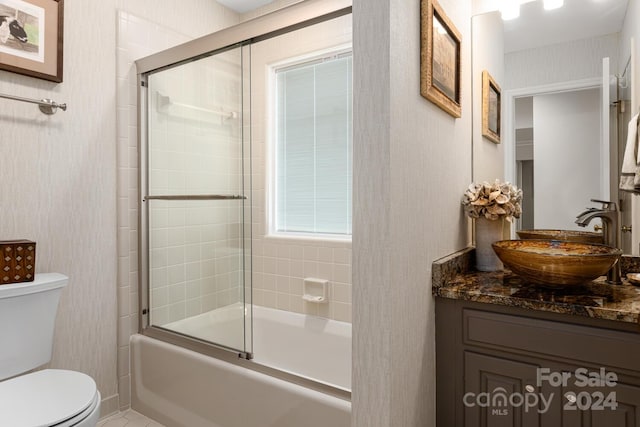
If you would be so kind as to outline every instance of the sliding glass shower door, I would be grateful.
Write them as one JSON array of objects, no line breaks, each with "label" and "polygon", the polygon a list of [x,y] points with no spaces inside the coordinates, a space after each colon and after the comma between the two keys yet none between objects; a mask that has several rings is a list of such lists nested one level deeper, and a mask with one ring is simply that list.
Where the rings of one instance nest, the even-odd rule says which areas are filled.
[{"label": "sliding glass shower door", "polygon": [[148,326],[238,351],[250,358],[251,352],[251,260],[250,157],[248,70],[249,46],[237,46],[211,55],[142,75],[144,114],[143,140],[141,156],[142,221],[144,264],[141,269],[147,274]]}]

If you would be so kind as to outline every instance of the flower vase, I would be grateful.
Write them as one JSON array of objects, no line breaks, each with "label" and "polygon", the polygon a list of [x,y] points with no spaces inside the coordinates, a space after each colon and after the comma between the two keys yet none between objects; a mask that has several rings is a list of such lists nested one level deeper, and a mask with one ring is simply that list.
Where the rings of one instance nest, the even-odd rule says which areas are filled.
[{"label": "flower vase", "polygon": [[493,249],[491,245],[496,241],[502,240],[503,232],[503,219],[491,220],[482,217],[475,220],[476,269],[483,272],[494,271],[498,271],[503,269],[503,265]]}]

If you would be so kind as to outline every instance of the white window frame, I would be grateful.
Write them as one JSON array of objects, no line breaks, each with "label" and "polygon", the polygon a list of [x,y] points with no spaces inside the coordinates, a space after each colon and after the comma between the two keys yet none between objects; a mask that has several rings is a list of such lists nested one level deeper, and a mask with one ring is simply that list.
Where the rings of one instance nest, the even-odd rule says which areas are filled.
[{"label": "white window frame", "polygon": [[266,121],[268,139],[265,144],[268,174],[265,197],[266,207],[266,238],[289,239],[351,242],[353,234],[343,234],[300,232],[280,231],[276,230],[276,212],[277,182],[276,163],[277,133],[275,122],[276,118],[277,95],[275,90],[276,86],[276,72],[283,69],[307,63],[338,57],[353,52],[351,43],[315,51],[274,63],[269,64],[267,72],[268,94]]}]

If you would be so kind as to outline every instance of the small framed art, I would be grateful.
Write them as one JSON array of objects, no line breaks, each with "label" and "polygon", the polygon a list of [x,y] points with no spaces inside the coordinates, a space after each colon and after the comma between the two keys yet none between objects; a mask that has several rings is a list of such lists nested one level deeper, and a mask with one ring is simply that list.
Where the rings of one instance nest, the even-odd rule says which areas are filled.
[{"label": "small framed art", "polygon": [[436,0],[421,0],[421,95],[432,102],[455,118],[461,117],[461,66],[460,62],[461,54],[461,35]]},{"label": "small framed art", "polygon": [[62,82],[63,58],[63,0],[0,0],[0,69],[56,82]]},{"label": "small framed art", "polygon": [[500,87],[488,72],[484,69],[482,76],[482,135],[495,143],[501,143],[501,91]]}]

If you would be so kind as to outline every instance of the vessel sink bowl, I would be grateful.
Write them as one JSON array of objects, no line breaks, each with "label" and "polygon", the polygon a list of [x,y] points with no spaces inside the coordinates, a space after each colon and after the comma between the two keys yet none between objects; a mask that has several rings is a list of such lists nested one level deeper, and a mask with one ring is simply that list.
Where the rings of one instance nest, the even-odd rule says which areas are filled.
[{"label": "vessel sink bowl", "polygon": [[615,263],[620,258],[622,250],[604,245],[552,240],[502,240],[492,244],[494,250],[506,267],[526,281],[536,284],[551,287],[583,284],[604,275]]},{"label": "vessel sink bowl", "polygon": [[529,230],[523,230],[517,231],[518,236],[522,239],[556,240],[576,242],[599,244],[604,244],[602,233],[584,231],[570,230],[538,229],[531,229]]}]

